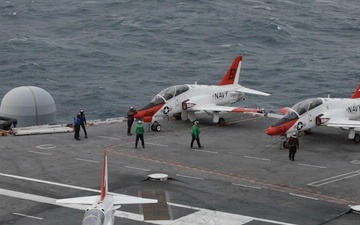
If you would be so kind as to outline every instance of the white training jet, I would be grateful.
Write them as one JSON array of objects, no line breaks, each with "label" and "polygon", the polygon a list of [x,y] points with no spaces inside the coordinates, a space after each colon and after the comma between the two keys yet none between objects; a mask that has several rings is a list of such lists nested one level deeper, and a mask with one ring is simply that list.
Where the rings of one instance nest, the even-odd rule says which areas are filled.
[{"label": "white training jet", "polygon": [[286,107],[279,110],[286,115],[265,131],[269,135],[285,135],[293,133],[293,132],[308,131],[313,128],[321,125],[342,128],[350,131],[349,132],[348,138],[360,143],[360,134],[358,133],[360,130],[360,83],[357,88],[351,97],[352,98],[315,98],[309,99],[299,102],[290,108]]},{"label": "white training jet", "polygon": [[263,113],[264,109],[254,108],[249,108],[231,107],[230,105],[244,99],[245,93],[267,96],[271,95],[270,94],[244,87],[239,84],[240,68],[241,68],[242,56],[237,56],[221,81],[218,85],[206,85],[188,84],[172,86],[163,90],[154,97],[149,104],[142,108],[135,114],[135,118],[152,124],[151,129],[154,131],[161,131],[161,126],[157,121],[169,116],[174,116],[181,117],[182,120],[188,120],[192,121],[196,120],[195,112],[204,112],[213,117],[213,122],[221,125],[225,125],[225,120],[220,117],[219,113],[224,112],[257,113]]},{"label": "white training jet", "polygon": [[157,203],[157,200],[153,199],[149,199],[124,195],[112,195],[108,194],[108,187],[107,164],[107,154],[105,148],[103,163],[101,185],[101,195],[95,196],[80,197],[74,198],[60,199],[55,202],[66,204],[76,204],[89,205],[89,207],[85,212],[81,225],[113,225],[114,223],[115,210],[120,208],[122,204],[138,204]]}]

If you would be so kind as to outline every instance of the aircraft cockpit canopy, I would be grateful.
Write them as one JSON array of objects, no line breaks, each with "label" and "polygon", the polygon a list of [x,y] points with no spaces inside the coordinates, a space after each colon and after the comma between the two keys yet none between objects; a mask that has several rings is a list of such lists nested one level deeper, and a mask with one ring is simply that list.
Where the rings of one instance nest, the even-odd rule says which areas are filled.
[{"label": "aircraft cockpit canopy", "polygon": [[292,120],[297,119],[302,115],[310,110],[311,110],[317,107],[323,103],[323,100],[319,98],[313,98],[315,99],[310,99],[304,100],[298,103],[291,107],[285,116],[275,123],[273,126],[278,126],[282,124],[284,124]]},{"label": "aircraft cockpit canopy", "polygon": [[305,113],[315,108],[323,103],[322,99],[318,98],[313,98],[315,99],[308,99],[300,102],[296,104],[292,107],[290,107],[300,115],[298,116],[300,116]]},{"label": "aircraft cockpit canopy", "polygon": [[144,109],[150,108],[157,105],[162,104],[176,96],[177,96],[189,90],[189,86],[187,85],[175,85],[177,86],[172,86],[163,90],[160,92],[152,99],[150,103],[143,108]]},{"label": "aircraft cockpit canopy", "polygon": [[156,95],[151,102],[156,105],[163,103],[164,103],[169,100],[176,96],[177,96],[189,90],[189,87],[186,85],[175,85],[177,86],[172,86],[163,90]]}]

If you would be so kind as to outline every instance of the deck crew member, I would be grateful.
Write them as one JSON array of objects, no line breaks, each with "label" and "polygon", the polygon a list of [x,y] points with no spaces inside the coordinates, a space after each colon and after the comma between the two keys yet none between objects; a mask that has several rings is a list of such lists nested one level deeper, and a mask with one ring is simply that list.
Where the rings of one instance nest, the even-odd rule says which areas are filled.
[{"label": "deck crew member", "polygon": [[136,140],[135,141],[135,148],[137,148],[139,139],[141,140],[142,146],[144,148],[145,148],[144,139],[144,127],[141,120],[138,120],[137,125],[135,127]]},{"label": "deck crew member", "polygon": [[134,121],[134,117],[137,112],[133,107],[130,107],[130,108],[127,113],[127,124],[128,126],[127,131],[127,135],[130,135],[128,136],[132,135],[131,131],[132,125]]},{"label": "deck crew member", "polygon": [[299,142],[296,132],[294,132],[293,131],[292,136],[290,136],[288,140],[289,152],[289,160],[294,161],[295,154],[297,150],[298,147],[299,149]]},{"label": "deck crew member", "polygon": [[200,143],[200,137],[199,139],[200,130],[198,126],[199,122],[200,121],[195,121],[191,131],[192,138],[191,142],[190,147],[193,148],[193,144],[196,139],[199,148],[203,148],[202,147]]},{"label": "deck crew member", "polygon": [[87,133],[85,126],[86,124],[87,126],[86,118],[84,112],[84,110],[80,110],[80,124],[84,132],[85,136],[85,138],[88,138]]},{"label": "deck crew member", "polygon": [[76,140],[80,140],[79,136],[80,128],[80,113],[78,114],[74,117],[74,123],[73,121],[74,129],[74,133],[75,131],[74,137]]}]

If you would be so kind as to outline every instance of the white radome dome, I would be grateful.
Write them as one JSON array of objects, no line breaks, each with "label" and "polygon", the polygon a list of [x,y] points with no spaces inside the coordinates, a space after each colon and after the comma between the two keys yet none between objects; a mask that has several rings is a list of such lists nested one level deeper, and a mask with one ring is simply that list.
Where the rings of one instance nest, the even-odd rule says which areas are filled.
[{"label": "white radome dome", "polygon": [[50,124],[56,124],[56,106],[53,98],[48,92],[43,89],[37,87],[31,86],[22,86],[13,89],[8,92],[3,98],[1,102],[0,111],[0,116],[2,116],[17,119],[17,127],[22,127],[39,125]]}]

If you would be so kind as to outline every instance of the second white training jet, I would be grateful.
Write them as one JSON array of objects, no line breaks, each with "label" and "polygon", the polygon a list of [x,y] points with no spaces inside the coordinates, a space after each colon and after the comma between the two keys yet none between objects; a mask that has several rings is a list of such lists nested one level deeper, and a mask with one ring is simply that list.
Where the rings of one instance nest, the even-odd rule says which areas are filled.
[{"label": "second white training jet", "polygon": [[241,68],[242,56],[237,56],[221,81],[218,85],[206,85],[188,84],[172,86],[163,90],[154,97],[151,102],[136,113],[135,118],[152,124],[151,129],[155,131],[161,131],[161,126],[157,121],[165,117],[172,116],[181,116],[181,120],[188,120],[192,121],[196,120],[195,112],[205,112],[213,117],[213,122],[221,125],[225,125],[225,120],[219,116],[219,112],[263,113],[264,109],[254,108],[249,108],[231,107],[230,105],[244,99],[245,93],[258,95],[269,96],[270,94],[244,87],[239,84],[240,68]]},{"label": "second white training jet", "polygon": [[290,108],[286,107],[279,110],[286,115],[266,130],[266,133],[271,136],[276,135],[283,135],[285,136],[294,132],[307,131],[318,126],[322,125],[330,127],[337,127],[349,130],[348,138],[353,140],[356,142],[360,142],[360,119],[360,83],[351,97],[352,98],[313,98],[304,100],[299,102]]}]

